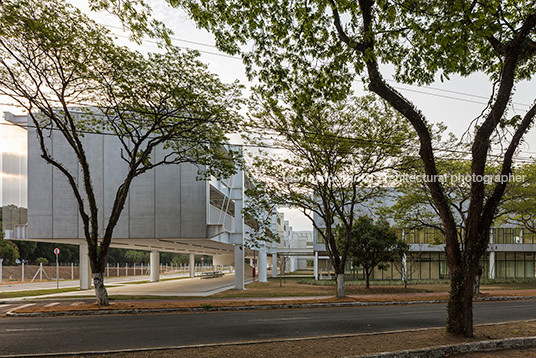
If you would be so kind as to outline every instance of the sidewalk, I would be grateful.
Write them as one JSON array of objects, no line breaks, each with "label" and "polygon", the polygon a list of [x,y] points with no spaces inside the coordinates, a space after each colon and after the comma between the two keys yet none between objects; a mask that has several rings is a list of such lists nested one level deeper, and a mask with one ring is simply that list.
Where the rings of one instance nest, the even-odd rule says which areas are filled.
[{"label": "sidewalk", "polygon": [[[40,282],[36,280],[30,283],[27,279],[24,283],[18,283],[3,282],[0,286],[0,292],[8,292],[25,291],[49,289],[56,289],[57,285],[56,281],[46,281]],[[134,276],[105,277],[105,285],[109,285],[122,284],[134,282],[147,281],[150,279],[150,275],[138,275]],[[81,281],[77,280],[59,280],[59,288],[68,288],[79,287]],[[160,279],[168,279],[185,277],[189,277],[189,273],[174,273],[170,274],[161,274]]]}]

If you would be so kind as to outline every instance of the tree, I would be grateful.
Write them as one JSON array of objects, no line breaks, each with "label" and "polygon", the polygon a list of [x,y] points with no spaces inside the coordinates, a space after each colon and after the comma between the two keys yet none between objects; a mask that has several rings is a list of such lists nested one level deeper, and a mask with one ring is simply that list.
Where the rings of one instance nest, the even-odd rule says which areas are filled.
[{"label": "tree", "polygon": [[490,100],[479,118],[466,118],[468,129],[466,138],[471,147],[467,157],[471,163],[470,173],[475,179],[470,185],[469,207],[463,247],[459,245],[456,221],[442,183],[433,180],[426,183],[445,232],[447,263],[451,273],[451,287],[448,305],[447,331],[457,335],[473,337],[472,284],[478,269],[478,264],[487,247],[491,223],[509,180],[496,181],[491,196],[484,195],[485,187],[481,179],[485,172],[493,138],[501,138],[500,159],[501,175],[508,179],[516,150],[529,127],[533,124],[536,111],[535,103],[522,115],[509,115],[509,105],[517,82],[529,79],[535,73],[536,45],[536,8],[531,0],[516,1],[498,0],[481,2],[465,0],[447,1],[402,1],[370,0],[350,1],[328,0],[286,2],[229,0],[167,0],[171,5],[183,7],[199,26],[215,33],[218,48],[232,54],[241,53],[250,76],[257,78],[276,92],[287,89],[295,79],[309,78],[308,88],[322,95],[345,97],[356,75],[363,76],[369,90],[379,95],[410,122],[417,133],[424,173],[431,178],[437,177],[437,153],[432,145],[432,136],[427,118],[412,102],[389,84],[382,72],[393,66],[395,82],[411,84],[429,84],[437,78],[448,80],[450,75],[467,76],[476,72],[486,73],[492,81]]},{"label": "tree", "polygon": [[[234,171],[234,153],[222,149],[226,133],[233,129],[239,117],[237,112],[239,89],[236,84],[230,85],[223,84],[196,59],[196,54],[169,47],[164,53],[144,55],[115,45],[107,30],[96,24],[74,7],[59,0],[15,0],[0,2],[0,94],[7,95],[27,110],[42,150],[42,158],[65,176],[76,200],[89,253],[89,258],[98,305],[109,305],[103,281],[106,258],[114,230],[122,212],[132,181],[138,176],[160,165],[190,163],[199,165],[205,175],[226,175]],[[92,183],[92,166],[83,137],[90,134],[115,135],[121,148],[120,154],[125,163],[125,174],[114,195],[111,212],[105,213],[104,234],[100,236],[97,199]],[[80,174],[71,171],[68,166],[52,156],[46,143],[48,132],[60,134],[70,148],[73,161],[79,164]],[[157,148],[166,150],[164,157],[156,160],[152,155]]]},{"label": "tree", "polygon": [[400,274],[402,279],[404,283],[404,288],[407,288],[408,282],[408,277],[411,277],[413,273],[415,273],[419,267],[417,264],[418,262],[420,265],[420,261],[421,253],[420,252],[410,251],[402,252],[400,257],[394,257],[392,262],[396,271]]},{"label": "tree", "polygon": [[[353,260],[354,266],[362,266],[366,283],[366,289],[370,288],[370,276],[376,267],[382,270],[386,270],[389,266],[389,262],[399,259],[408,252],[409,246],[401,239],[399,239],[394,229],[392,229],[387,221],[381,220],[375,223],[372,219],[366,216],[360,216],[354,223],[350,235],[349,257]],[[338,233],[340,238],[345,238],[345,228],[339,227]]]},{"label": "tree", "polygon": [[19,252],[17,247],[12,241],[6,240],[2,238],[1,240],[0,238],[0,258],[4,259],[4,264],[9,265],[14,265],[16,262],[20,257]]},{"label": "tree", "polygon": [[[308,217],[324,242],[337,279],[337,297],[344,297],[344,271],[350,245],[350,232],[361,204],[377,196],[382,190],[372,179],[377,174],[396,165],[395,156],[402,156],[402,148],[409,139],[409,129],[390,109],[372,97],[354,98],[338,102],[323,101],[319,99],[312,101],[309,95],[297,92],[295,97],[290,92],[286,98],[286,102],[277,102],[272,98],[262,98],[255,102],[261,106],[255,109],[256,115],[252,124],[262,139],[260,145],[271,137],[275,147],[257,156],[253,171],[258,181],[262,181],[270,198],[277,204],[298,208]],[[346,227],[344,239],[337,241],[336,224]]]},{"label": "tree", "polygon": [[514,174],[517,180],[508,188],[503,201],[504,213],[500,220],[516,224],[519,224],[531,233],[536,234],[536,164],[532,162],[514,168]]},{"label": "tree", "polygon": [[[444,243],[445,232],[438,209],[427,187],[427,178],[418,174],[423,172],[422,162],[412,162],[411,165],[398,172],[397,184],[392,195],[394,202],[393,206],[379,208],[380,215],[390,217],[396,222],[398,227],[407,231],[424,229],[429,228],[438,232],[433,243],[440,244]],[[471,162],[457,154],[436,161],[438,174],[437,178],[441,183],[451,209],[457,227],[458,239],[463,246],[464,242],[463,232],[466,228],[471,194]],[[485,196],[489,197],[493,191],[493,180],[500,172],[500,167],[488,165],[485,172]],[[508,210],[504,207],[505,197],[495,213],[495,218],[505,215]]]}]

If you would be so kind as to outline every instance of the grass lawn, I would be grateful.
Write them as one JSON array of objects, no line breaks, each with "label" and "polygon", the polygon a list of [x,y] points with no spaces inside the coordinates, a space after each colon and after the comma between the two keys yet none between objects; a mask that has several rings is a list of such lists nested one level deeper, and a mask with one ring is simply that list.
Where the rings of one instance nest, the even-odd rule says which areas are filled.
[{"label": "grass lawn", "polygon": [[[247,285],[244,291],[231,290],[212,295],[211,298],[229,298],[252,297],[283,297],[306,296],[331,296],[335,295],[335,285],[314,285],[301,283],[305,279],[292,277],[286,278],[286,282],[283,282],[281,288],[279,278],[271,278],[265,283],[255,282]],[[411,293],[448,292],[448,284],[427,284],[410,286],[406,288],[402,285],[375,285],[372,283],[371,288],[367,290],[364,285],[348,285],[346,288],[346,295],[352,295],[398,293]]]},{"label": "grass lawn", "polygon": [[[323,280],[315,281],[314,279],[290,277],[283,281],[281,288],[279,278],[271,278],[265,283],[255,282],[247,285],[244,291],[231,290],[212,295],[211,298],[234,298],[257,297],[283,297],[306,296],[331,296],[335,295],[335,281],[331,280]],[[413,281],[408,282],[408,287],[404,288],[403,282],[399,281],[376,281],[371,281],[371,288],[366,290],[364,281],[347,281],[345,291],[347,295],[403,294],[420,293],[430,293],[439,292],[448,293],[450,289],[450,284],[448,280],[436,281],[427,280]],[[536,280],[485,280],[481,285],[481,290],[521,290],[536,289]]]},{"label": "grass lawn", "polygon": [[76,287],[72,287],[70,288],[51,289],[33,290],[20,291],[8,292],[0,292],[0,299],[11,298],[21,297],[36,296],[54,294],[68,292],[76,291],[80,290]]}]

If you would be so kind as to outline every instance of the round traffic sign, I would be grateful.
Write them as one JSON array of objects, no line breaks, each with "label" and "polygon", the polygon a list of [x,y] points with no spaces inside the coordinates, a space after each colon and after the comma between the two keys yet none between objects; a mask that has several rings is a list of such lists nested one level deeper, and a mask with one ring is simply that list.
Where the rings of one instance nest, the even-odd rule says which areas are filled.
[{"label": "round traffic sign", "polygon": [[54,252],[55,255],[59,255],[60,251],[60,249],[58,248],[54,248],[53,252]]}]

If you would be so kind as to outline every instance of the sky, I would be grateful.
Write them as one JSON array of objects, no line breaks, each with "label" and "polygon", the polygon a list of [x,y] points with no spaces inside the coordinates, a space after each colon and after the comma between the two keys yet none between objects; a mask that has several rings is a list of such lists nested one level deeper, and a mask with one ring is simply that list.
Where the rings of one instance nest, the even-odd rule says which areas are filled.
[{"label": "sky", "polygon": [[[475,74],[466,78],[452,76],[450,82],[438,82],[426,87],[391,84],[414,103],[426,116],[431,123],[442,122],[446,124],[449,131],[460,137],[467,129],[468,124],[481,113],[491,92],[491,85],[487,78],[484,74]],[[210,70],[219,75],[224,82],[231,82],[238,80],[245,85],[249,85],[241,59],[221,53],[214,47],[214,37],[206,31],[198,29],[185,13],[178,9],[171,8],[162,0],[148,0],[152,7],[154,17],[164,22],[174,33],[173,42],[176,46],[193,49],[200,51],[200,59],[208,65]],[[89,12],[87,4],[84,0],[72,0],[71,2],[90,15],[98,23],[106,26],[118,36],[118,43],[143,51],[158,51],[156,44],[150,41],[144,41],[142,46],[130,45],[121,29],[121,25],[118,19],[110,15],[101,13],[97,14]],[[517,84],[515,95],[513,99],[514,107],[522,115],[535,98],[536,80]],[[285,218],[295,230],[311,230],[312,226],[306,218],[295,210],[285,210]],[[520,158],[536,157],[536,129],[532,128],[525,138]],[[9,111],[20,114],[20,109],[12,107],[7,107],[1,104],[8,102],[6,98],[0,98],[0,111]],[[356,81],[354,90],[357,94],[362,94],[362,84]]]}]

